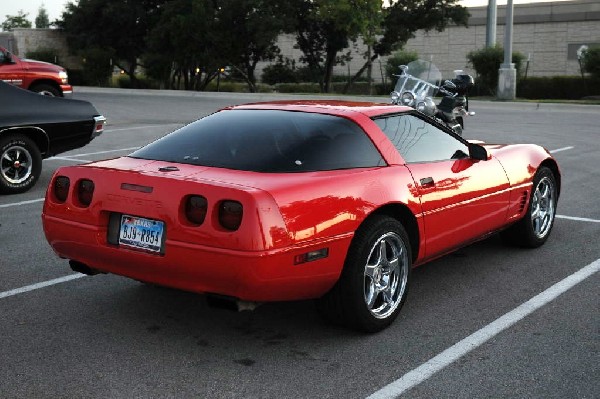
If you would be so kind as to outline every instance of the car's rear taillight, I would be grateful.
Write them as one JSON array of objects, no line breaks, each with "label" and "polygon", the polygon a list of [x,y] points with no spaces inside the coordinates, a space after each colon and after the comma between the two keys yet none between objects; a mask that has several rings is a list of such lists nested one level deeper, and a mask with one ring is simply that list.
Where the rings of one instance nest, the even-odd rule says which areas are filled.
[{"label": "car's rear taillight", "polygon": [[185,215],[189,222],[196,225],[201,225],[204,221],[207,213],[208,205],[207,199],[204,197],[195,195],[187,197],[185,204]]},{"label": "car's rear taillight", "polygon": [[86,207],[90,205],[92,201],[93,196],[95,187],[94,183],[90,180],[84,179],[79,181],[77,189],[77,197],[79,201],[82,205]]},{"label": "car's rear taillight", "polygon": [[243,215],[243,208],[242,204],[236,201],[228,200],[220,202],[218,214],[219,222],[223,228],[228,229],[226,230],[234,231],[238,229],[241,223]]},{"label": "car's rear taillight", "polygon": [[70,186],[70,179],[65,176],[59,176],[54,180],[53,189],[53,193],[56,200],[61,203],[64,203],[67,199]]}]

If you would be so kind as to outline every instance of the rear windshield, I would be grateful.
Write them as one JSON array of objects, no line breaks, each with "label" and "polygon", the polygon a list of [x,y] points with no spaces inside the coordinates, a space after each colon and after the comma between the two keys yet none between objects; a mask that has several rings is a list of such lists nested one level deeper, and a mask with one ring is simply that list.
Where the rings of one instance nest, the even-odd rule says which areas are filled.
[{"label": "rear windshield", "polygon": [[344,118],[322,114],[273,110],[228,110],[215,113],[188,125],[134,152],[130,157],[258,172],[299,172],[382,166],[385,164],[380,154],[363,130],[353,122]]}]

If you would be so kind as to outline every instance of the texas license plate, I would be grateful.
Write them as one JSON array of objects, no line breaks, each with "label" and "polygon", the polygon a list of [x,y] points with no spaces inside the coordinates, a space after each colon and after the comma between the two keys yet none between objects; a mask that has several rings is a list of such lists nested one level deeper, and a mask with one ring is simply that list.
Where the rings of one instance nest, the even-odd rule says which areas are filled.
[{"label": "texas license plate", "polygon": [[164,222],[150,219],[127,215],[122,215],[119,234],[119,244],[154,252],[162,252],[164,228]]}]

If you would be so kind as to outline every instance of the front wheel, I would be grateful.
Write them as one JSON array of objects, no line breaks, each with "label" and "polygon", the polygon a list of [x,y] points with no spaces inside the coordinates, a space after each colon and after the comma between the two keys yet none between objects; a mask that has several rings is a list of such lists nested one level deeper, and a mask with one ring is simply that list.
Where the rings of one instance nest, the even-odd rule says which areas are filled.
[{"label": "front wheel", "polygon": [[42,95],[54,97],[59,97],[61,96],[61,92],[55,87],[48,84],[36,84],[35,86],[31,87],[31,91],[38,93]]},{"label": "front wheel", "polygon": [[506,243],[523,247],[535,248],[544,244],[550,234],[555,218],[557,199],[558,193],[555,176],[549,168],[541,166],[534,176],[532,193],[528,208],[524,218],[506,230],[501,233],[501,237]]},{"label": "front wheel", "polygon": [[0,136],[0,193],[7,194],[23,193],[33,187],[40,175],[42,167],[42,158],[39,150],[33,141],[23,135],[12,135]]},{"label": "front wheel", "polygon": [[400,222],[390,217],[378,215],[367,220],[356,233],[347,255],[342,275],[332,290],[318,301],[321,313],[329,319],[345,326],[367,332],[377,332],[389,326],[398,315],[407,295],[411,271],[411,253],[408,235]]}]

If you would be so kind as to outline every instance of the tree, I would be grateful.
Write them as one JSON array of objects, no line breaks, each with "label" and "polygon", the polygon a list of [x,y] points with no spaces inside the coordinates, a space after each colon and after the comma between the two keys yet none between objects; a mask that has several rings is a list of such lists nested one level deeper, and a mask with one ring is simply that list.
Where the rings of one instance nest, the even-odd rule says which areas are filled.
[{"label": "tree", "polygon": [[38,10],[38,14],[36,18],[35,19],[35,27],[38,29],[46,29],[50,27],[50,24],[48,15],[46,10],[43,4],[42,5]]},{"label": "tree", "polygon": [[390,7],[381,7],[381,17],[380,34],[376,39],[373,45],[373,52],[362,67],[348,83],[344,91],[357,79],[363,74],[371,62],[382,56],[389,55],[392,51],[402,49],[408,40],[415,37],[415,33],[419,30],[428,31],[434,29],[442,32],[450,23],[467,26],[470,15],[465,7],[456,4],[459,0],[403,0],[393,2]]},{"label": "tree", "polygon": [[220,33],[218,27],[217,8],[214,1],[206,0],[172,0],[165,6],[157,23],[148,36],[148,50],[144,57],[147,73],[152,77],[168,82],[168,87],[179,88],[182,79],[185,90],[203,90],[217,75],[219,68],[223,67],[225,62],[225,56],[218,45],[223,39],[219,37]]},{"label": "tree", "polygon": [[57,25],[64,30],[70,49],[77,54],[84,50],[101,50],[110,56],[114,65],[120,68],[130,77],[132,86],[137,88],[138,84],[135,74],[140,56],[146,51],[145,38],[158,19],[162,7],[168,0],[132,0],[122,1],[90,0],[79,0],[79,3],[68,3],[66,9]]},{"label": "tree", "polygon": [[254,74],[258,61],[273,61],[279,52],[276,42],[285,25],[283,8],[287,5],[279,0],[225,0],[219,2],[218,19],[217,27],[219,34],[218,40],[220,44],[221,52],[225,54],[228,65],[236,69],[245,79],[251,92],[256,91],[256,79]]},{"label": "tree", "polygon": [[311,69],[319,71],[323,77],[321,82],[322,90],[328,92],[333,66],[348,59],[338,54],[360,37],[367,46],[364,65],[347,84],[345,90],[367,70],[369,70],[372,62],[380,56],[384,56],[402,47],[420,29],[428,30],[435,29],[441,32],[449,23],[466,24],[469,16],[467,9],[455,3],[459,0],[411,0],[393,1],[389,7],[380,0],[291,0],[292,13],[295,18],[294,30],[297,36],[297,46],[303,53],[302,59]]},{"label": "tree", "polygon": [[30,13],[24,13],[24,10],[19,10],[17,16],[5,15],[6,19],[2,24],[3,31],[11,31],[15,28],[31,28],[32,26],[31,22],[27,18]]},{"label": "tree", "polygon": [[373,16],[377,15],[382,5],[381,0],[291,0],[289,3],[294,23],[292,27],[297,36],[297,46],[304,53],[300,60],[305,62],[312,71],[322,76],[320,83],[322,92],[329,92],[333,71],[333,67],[337,64],[348,60],[348,56],[339,56],[340,52],[349,47],[350,42],[356,41],[359,35],[372,37],[374,32],[372,24]]}]

